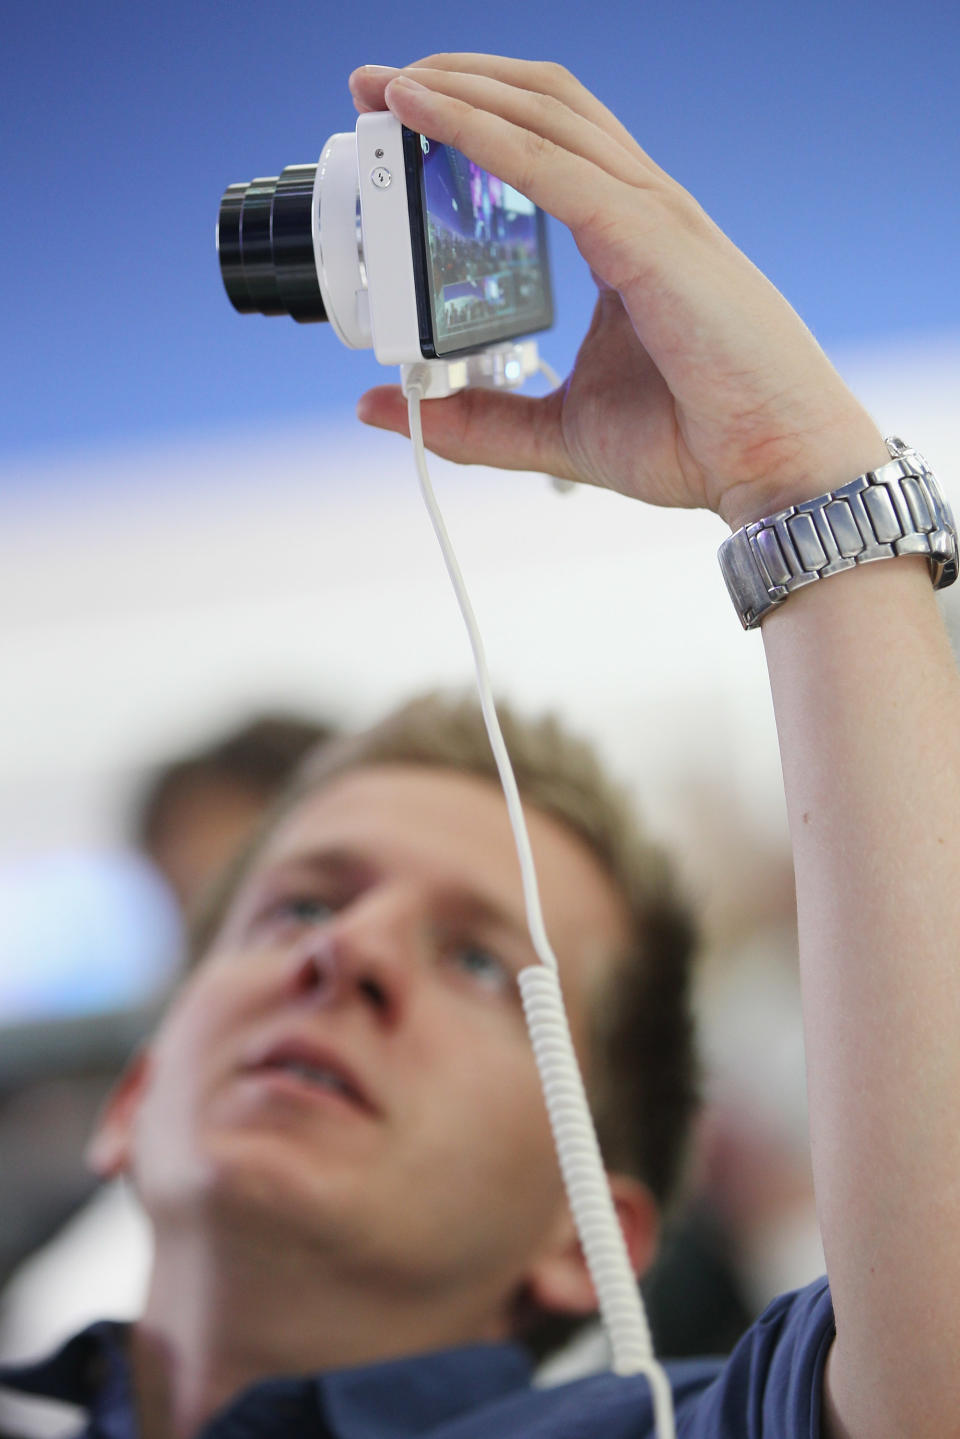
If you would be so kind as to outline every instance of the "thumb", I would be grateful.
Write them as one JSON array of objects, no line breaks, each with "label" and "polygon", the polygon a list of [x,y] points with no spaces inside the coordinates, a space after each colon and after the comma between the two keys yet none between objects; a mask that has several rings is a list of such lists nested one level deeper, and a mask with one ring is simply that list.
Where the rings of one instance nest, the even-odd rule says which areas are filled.
[{"label": "thumb", "polygon": [[[469,386],[444,399],[425,399],[420,406],[425,446],[433,453],[458,463],[546,473],[564,479],[576,479],[563,440],[560,422],[562,396],[559,391],[545,397],[532,397]],[[407,402],[399,386],[380,386],[366,392],[357,403],[357,418],[369,425],[409,436]]]}]

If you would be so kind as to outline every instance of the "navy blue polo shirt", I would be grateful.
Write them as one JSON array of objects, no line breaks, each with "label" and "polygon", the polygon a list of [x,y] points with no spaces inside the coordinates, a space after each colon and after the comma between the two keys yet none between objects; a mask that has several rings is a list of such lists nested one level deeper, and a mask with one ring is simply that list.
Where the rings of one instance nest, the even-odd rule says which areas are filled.
[{"label": "navy blue polo shirt", "polygon": [[[643,1377],[617,1377],[607,1372],[548,1389],[531,1387],[530,1363],[521,1348],[510,1344],[473,1346],[310,1376],[261,1381],[240,1394],[206,1424],[202,1439],[652,1439],[654,1432],[649,1390]],[[728,1359],[666,1363],[674,1392],[678,1439],[819,1439],[823,1369],[835,1328],[826,1279],[774,1302],[748,1331]],[[78,1405],[88,1413],[82,1439],[137,1439],[126,1350],[126,1326],[105,1322],[90,1327],[41,1364],[0,1370],[0,1385]]]}]

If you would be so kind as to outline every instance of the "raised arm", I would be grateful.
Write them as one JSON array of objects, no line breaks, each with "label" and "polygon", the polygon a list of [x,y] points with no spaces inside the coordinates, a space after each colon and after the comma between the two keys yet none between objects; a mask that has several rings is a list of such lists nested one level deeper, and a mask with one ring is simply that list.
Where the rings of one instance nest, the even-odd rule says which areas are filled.
[{"label": "raised arm", "polygon": [[764,622],[763,632],[775,703],[796,871],[815,1189],[838,1333],[828,1366],[827,1411],[836,1436],[943,1436],[960,1430],[960,1261],[955,1240],[960,1212],[960,1002],[958,988],[960,809],[960,697],[957,674],[924,562],[900,559],[853,570],[801,592]]},{"label": "raised arm", "polygon": [[[960,844],[960,697],[956,672],[923,559],[905,558],[856,567],[798,591],[762,623],[778,724],[796,865],[816,1191],[838,1328],[827,1376],[826,1421],[837,1439],[918,1439],[960,1431],[960,1249],[954,1237],[960,1213],[960,1012],[955,957],[960,926],[960,887],[955,876]],[[463,150],[568,225],[598,284],[597,309],[571,375],[560,390],[543,400],[472,391],[424,406],[426,444],[449,458],[550,473],[610,487],[653,503],[713,508],[735,527],[843,485],[889,460],[882,437],[787,303],[682,189],[656,166],[610,113],[562,68],[484,56],[444,55],[397,72],[363,69],[350,82],[360,109],[390,105],[404,123]],[[383,386],[362,398],[359,415],[370,423],[405,430],[405,407],[397,389]]]}]

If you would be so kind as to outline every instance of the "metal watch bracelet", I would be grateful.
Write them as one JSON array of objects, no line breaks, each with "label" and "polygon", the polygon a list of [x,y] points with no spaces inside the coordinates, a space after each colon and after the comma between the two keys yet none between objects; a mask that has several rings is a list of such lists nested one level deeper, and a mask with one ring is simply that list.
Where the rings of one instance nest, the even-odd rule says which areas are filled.
[{"label": "metal watch bracelet", "polygon": [[727,587],[745,629],[756,627],[771,610],[784,602],[794,590],[862,563],[920,553],[928,559],[934,587],[942,588],[954,582],[958,574],[957,537],[953,515],[936,479],[923,457],[895,436],[885,440],[892,461],[824,495],[784,509],[739,529],[721,544],[718,556]]}]

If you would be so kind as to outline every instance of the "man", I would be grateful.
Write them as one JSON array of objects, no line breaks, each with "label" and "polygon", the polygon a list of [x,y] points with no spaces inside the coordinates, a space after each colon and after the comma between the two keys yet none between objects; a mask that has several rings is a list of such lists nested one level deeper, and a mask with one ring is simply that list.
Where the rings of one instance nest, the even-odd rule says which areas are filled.
[{"label": "man", "polygon": [[[590,1288],[565,1209],[514,993],[515,969],[530,961],[502,802],[487,779],[386,759],[322,777],[264,838],[191,985],[119,1093],[94,1146],[101,1168],[131,1172],[156,1225],[158,1258],[145,1315],[124,1352],[116,1338],[80,1341],[57,1371],[88,1391],[109,1433],[129,1433],[129,1374],[145,1439],[242,1432],[337,1435],[649,1435],[652,1429],[644,1381],[603,1375],[546,1394],[527,1389],[510,1338],[518,1332],[518,1303],[569,1316],[590,1309]],[[852,565],[792,594],[763,619],[795,851],[816,1184],[830,1281],[774,1305],[724,1365],[673,1371],[679,1432],[689,1436],[938,1436],[958,1430],[960,1295],[954,1245],[940,1242],[957,1218],[960,1158],[954,1112],[960,1082],[953,955],[960,903],[953,873],[960,828],[956,807],[958,679],[934,601],[927,561],[909,554],[887,564]],[[433,57],[403,71],[363,68],[351,80],[361,110],[388,105],[406,125],[459,148],[568,224],[600,287],[596,315],[566,385],[544,400],[476,391],[424,407],[427,445],[455,459],[545,470],[659,503],[713,507],[735,528],[827,493],[890,461],[882,437],[782,298],[592,96],[558,67],[460,55]],[[623,891],[579,832],[531,804],[530,825],[573,1025],[588,1072],[602,1060],[589,1047],[591,1004],[629,938]],[[618,1211],[638,1271],[651,1255],[656,1220],[645,1186],[628,1175],[613,1179]],[[402,431],[406,418],[398,391],[383,387],[360,401],[364,420]]]}]

